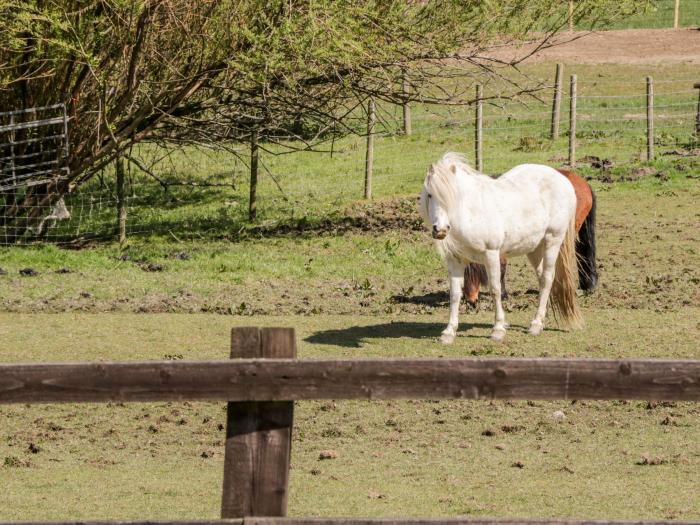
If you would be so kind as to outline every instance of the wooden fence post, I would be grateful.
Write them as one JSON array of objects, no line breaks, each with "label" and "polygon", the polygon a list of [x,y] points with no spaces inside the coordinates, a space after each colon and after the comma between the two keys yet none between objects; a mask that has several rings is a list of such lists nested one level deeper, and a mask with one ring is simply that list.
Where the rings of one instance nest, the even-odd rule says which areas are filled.
[{"label": "wooden fence post", "polygon": [[[698,135],[700,135],[700,91],[698,93],[698,101],[696,113],[695,132]],[[692,86],[696,89],[700,90],[700,86],[700,82],[696,83]]]},{"label": "wooden fence post", "polygon": [[257,195],[258,167],[259,158],[258,137],[258,130],[254,129],[251,133],[250,146],[251,150],[250,173],[249,213],[249,221],[255,221],[257,217]]},{"label": "wooden fence post", "polygon": [[560,112],[562,88],[563,64],[559,63],[556,66],[555,81],[551,122],[551,131],[550,135],[551,139],[557,139],[559,136],[559,128]]},{"label": "wooden fence post", "polygon": [[481,172],[483,171],[483,96],[483,89],[481,84],[477,84],[476,89],[475,141],[475,165],[477,170]]},{"label": "wooden fence post", "polygon": [[647,116],[647,161],[652,161],[654,157],[654,127],[653,104],[653,80],[651,76],[646,76],[646,94]]},{"label": "wooden fence post", "polygon": [[407,71],[404,69],[402,72],[402,89],[404,97],[403,108],[403,122],[404,134],[408,136],[412,134],[411,110],[410,105],[409,99],[410,95],[410,85],[408,79]]},{"label": "wooden fence post", "polygon": [[573,4],[573,0],[569,0],[568,3],[568,28],[569,32],[573,32],[574,30],[573,15],[574,8]]},{"label": "wooden fence post", "polygon": [[675,0],[674,11],[674,18],[673,27],[674,29],[678,29],[679,25],[679,14],[680,0]]},{"label": "wooden fence post", "polygon": [[[248,516],[260,516],[279,517],[286,516],[294,402],[290,401],[266,402],[228,402],[221,518],[240,518]],[[231,358],[296,358],[295,332],[292,328],[252,328],[233,328],[231,336]]]},{"label": "wooden fence post", "polygon": [[127,215],[125,202],[124,177],[124,161],[122,157],[118,157],[115,161],[116,177],[117,210],[118,228],[118,238],[120,250],[123,250],[126,246],[126,219]]},{"label": "wooden fence post", "polygon": [[[15,133],[13,128],[14,124],[14,115],[12,112],[9,117],[10,133],[9,132],[10,150],[10,163],[13,187],[16,183],[16,171],[15,156],[14,141]],[[12,188],[16,191],[18,189]]]},{"label": "wooden fence post", "polygon": [[569,158],[569,165],[572,169],[575,165],[576,159],[576,128],[577,92],[577,75],[573,74],[570,79],[570,108],[569,131],[569,150],[568,154]]},{"label": "wooden fence post", "polygon": [[368,104],[367,140],[366,151],[365,179],[364,188],[364,199],[372,199],[372,181],[373,171],[374,149],[374,138],[376,117],[375,112],[375,103],[373,98],[370,98]]}]

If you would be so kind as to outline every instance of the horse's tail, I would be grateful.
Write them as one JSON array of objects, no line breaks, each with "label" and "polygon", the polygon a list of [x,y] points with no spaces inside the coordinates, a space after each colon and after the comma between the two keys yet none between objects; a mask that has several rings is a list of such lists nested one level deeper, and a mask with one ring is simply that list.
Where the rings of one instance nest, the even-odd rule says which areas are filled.
[{"label": "horse's tail", "polygon": [[576,242],[576,251],[578,262],[579,285],[582,290],[591,291],[596,287],[598,280],[596,257],[595,225],[596,221],[596,194],[591,190],[592,206],[579,231],[579,236]]},{"label": "horse's tail", "polygon": [[577,288],[576,260],[575,243],[576,237],[574,216],[571,221],[557,258],[554,279],[551,290],[551,301],[552,309],[556,317],[561,319],[566,326],[574,329],[583,328],[583,317],[578,307],[576,294]]}]

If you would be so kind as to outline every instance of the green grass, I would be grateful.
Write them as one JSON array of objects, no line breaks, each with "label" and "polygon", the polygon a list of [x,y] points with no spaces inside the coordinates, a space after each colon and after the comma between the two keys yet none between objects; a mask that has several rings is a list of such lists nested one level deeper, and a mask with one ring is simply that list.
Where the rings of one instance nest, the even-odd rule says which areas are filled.
[{"label": "green grass", "polygon": [[[405,402],[301,402],[296,404],[289,512],[293,516],[499,516],[693,520],[700,516],[694,489],[700,467],[697,405],[686,403],[649,405],[645,402]],[[223,404],[206,403],[5,406],[0,409],[0,476],[4,484],[0,519],[182,518],[215,518],[219,513],[225,414]],[[505,344],[497,345],[487,340],[490,313],[482,312],[470,317],[455,345],[446,348],[435,341],[445,315],[404,316],[395,321],[368,316],[257,317],[253,324],[297,327],[300,358],[470,356],[696,357],[698,307],[670,313],[636,310],[586,311],[590,330],[575,334],[548,330],[540,339],[525,335],[529,312],[511,314],[513,327]],[[176,359],[219,359],[227,357],[229,327],[251,324],[249,319],[204,315],[59,314],[0,314],[6,361]],[[337,459],[319,461],[319,452],[330,448],[338,453]],[[662,465],[639,465],[645,455],[661,460]],[[567,419],[558,423],[552,416],[554,410],[564,410]]]},{"label": "green grass", "polygon": [[[578,155],[605,156],[616,164],[606,173],[584,164],[576,169],[589,178],[598,195],[598,246],[601,284],[595,294],[580,297],[587,324],[583,332],[560,332],[551,320],[541,338],[530,338],[524,331],[535,310],[534,275],[522,260],[509,262],[507,317],[512,326],[503,345],[488,339],[493,316],[489,298],[461,314],[461,331],[454,346],[441,346],[435,339],[448,319],[445,271],[418,219],[415,202],[427,165],[447,150],[473,152],[471,110],[447,114],[414,107],[414,136],[387,133],[377,139],[374,203],[361,203],[364,138],[351,137],[337,142],[331,154],[263,155],[263,163],[283,189],[284,196],[266,171],[260,185],[260,225],[246,224],[246,167],[230,155],[189,149],[155,168],[160,177],[196,182],[212,181],[229,187],[172,187],[166,192],[132,172],[129,247],[123,254],[111,240],[72,250],[47,244],[0,250],[0,358],[3,362],[226,358],[231,325],[295,326],[300,358],[458,356],[699,358],[700,273],[698,157],[661,154],[693,146],[692,118],[660,106],[696,100],[668,92],[688,89],[696,70],[679,64],[670,66],[566,66],[566,73],[579,73],[581,100]],[[697,405],[611,402],[512,403],[415,401],[411,402],[298,403],[293,448],[290,514],[296,516],[497,516],[697,520],[700,461]],[[209,518],[218,517],[222,474],[223,405],[197,403],[0,406],[0,519]],[[549,93],[544,91],[544,101],[485,108],[487,122],[508,122],[507,130],[485,129],[485,169],[494,174],[524,161],[561,165],[567,138],[549,141],[547,117]],[[114,215],[110,173],[74,197],[84,210],[54,233],[110,233]],[[657,161],[639,160],[645,144],[638,114],[647,73],[658,79],[683,81],[657,85],[657,115],[673,116],[658,123]],[[526,69],[535,78],[550,79],[553,65],[537,64]],[[338,450],[338,459],[318,461],[319,450]],[[639,465],[643,455],[661,460],[659,465]],[[562,423],[550,417],[556,409],[567,413]],[[19,274],[27,266],[40,273],[32,277]],[[603,125],[617,117],[626,119],[619,126]],[[586,98],[623,94],[634,98]],[[500,90],[496,84],[486,86],[486,94]]]},{"label": "green grass", "polygon": [[[446,305],[446,295],[429,295],[445,290],[444,269],[421,225],[413,199],[384,200],[369,206],[356,206],[347,213],[357,225],[338,235],[334,223],[304,234],[269,234],[244,238],[234,242],[216,241],[158,242],[135,238],[125,260],[114,245],[72,251],[49,245],[0,250],[0,265],[8,274],[0,277],[0,309],[19,312],[102,311],[153,312],[213,312],[248,316],[256,314],[336,314],[370,312],[380,315],[433,311]],[[583,304],[598,308],[644,308],[673,309],[700,305],[698,290],[700,255],[697,246],[698,219],[694,211],[700,192],[693,158],[674,161],[684,170],[668,171],[668,178],[654,176],[664,165],[651,166],[637,176],[625,169],[612,169],[610,182],[593,182],[598,194],[598,248],[603,292],[583,299]],[[514,291],[509,306],[513,310],[533,307],[535,298],[522,292],[535,285],[534,275],[523,260],[515,259],[508,272],[509,288]],[[22,276],[20,271],[29,266],[40,274],[34,277]],[[622,177],[635,179],[619,183]],[[55,273],[63,268],[71,273]]]},{"label": "green grass", "polygon": [[[646,29],[669,28],[673,28],[674,10],[675,0],[656,0],[653,5],[644,13],[613,23],[608,29]],[[697,27],[700,23],[700,2],[697,0],[681,0],[679,8],[679,27]],[[587,29],[583,27],[579,29]]]}]

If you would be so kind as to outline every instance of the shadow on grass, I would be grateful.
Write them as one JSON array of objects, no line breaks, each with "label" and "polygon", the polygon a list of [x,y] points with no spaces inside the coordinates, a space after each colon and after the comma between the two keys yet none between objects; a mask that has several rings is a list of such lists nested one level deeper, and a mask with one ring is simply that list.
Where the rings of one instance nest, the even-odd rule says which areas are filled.
[{"label": "shadow on grass", "polygon": [[[304,339],[307,342],[317,344],[332,345],[350,348],[360,348],[366,339],[377,339],[408,338],[425,340],[438,338],[447,323],[428,323],[396,321],[392,322],[366,326],[357,326],[341,329],[326,330],[317,332]],[[490,328],[492,324],[477,323],[477,324],[460,325],[460,331],[473,328]]]},{"label": "shadow on grass", "polygon": [[439,307],[449,306],[449,293],[446,291],[439,291],[437,292],[431,292],[421,295],[415,295],[411,296],[405,295],[395,295],[391,297],[391,302],[398,304],[412,304]]}]

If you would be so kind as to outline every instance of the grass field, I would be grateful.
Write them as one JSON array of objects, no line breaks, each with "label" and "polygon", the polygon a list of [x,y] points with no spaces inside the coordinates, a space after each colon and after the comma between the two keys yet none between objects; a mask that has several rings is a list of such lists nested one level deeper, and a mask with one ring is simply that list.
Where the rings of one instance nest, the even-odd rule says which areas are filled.
[{"label": "grass field", "polygon": [[[290,516],[394,516],[469,515],[653,519],[697,519],[700,513],[696,495],[700,458],[697,437],[699,408],[689,403],[603,402],[305,402],[297,403],[291,479]],[[4,407],[0,412],[0,474],[3,480],[2,519],[165,518],[213,518],[218,515],[222,469],[224,409],[223,404],[188,403]],[[494,345],[486,339],[490,314],[481,311],[468,319],[476,325],[449,348],[435,343],[444,315],[405,315],[396,320],[365,316],[257,317],[254,324],[297,327],[300,358],[481,355],[622,357],[696,357],[698,307],[677,312],[658,313],[647,310],[605,310],[587,313],[591,331],[575,334],[553,331],[536,340],[523,333],[531,312],[512,313],[513,328],[505,345]],[[210,315],[58,314],[0,314],[1,338],[10,350],[3,353],[8,361],[36,360],[179,359],[226,358],[230,326],[250,324],[250,319]],[[336,450],[337,459],[319,461],[320,450]],[[551,417],[556,409],[567,414],[562,422]]]},{"label": "grass field", "polygon": [[[112,241],[99,241],[74,250],[48,244],[0,250],[0,358],[3,362],[226,358],[232,325],[295,326],[301,358],[447,356],[700,358],[700,212],[700,164],[692,129],[696,93],[685,94],[697,70],[688,64],[657,66],[567,66],[567,73],[578,72],[581,86],[579,158],[594,154],[615,164],[604,171],[583,160],[579,169],[598,193],[599,289],[580,298],[587,324],[583,332],[561,332],[552,320],[539,339],[524,333],[535,309],[535,278],[522,260],[509,264],[507,314],[511,327],[503,345],[488,339],[493,317],[490,298],[482,296],[478,309],[465,309],[455,345],[441,346],[436,340],[448,317],[445,272],[416,213],[416,198],[427,165],[446,150],[473,151],[471,112],[433,114],[416,107],[413,137],[389,133],[378,139],[374,202],[360,202],[364,138],[349,138],[334,144],[334,154],[263,155],[263,161],[284,191],[284,196],[269,175],[261,178],[260,224],[245,223],[245,166],[226,155],[189,151],[158,167],[160,176],[196,181],[235,182],[235,188],[172,188],[166,193],[155,185],[136,184],[129,248],[122,253]],[[417,402],[298,402],[293,447],[290,514],[296,516],[496,516],[700,520],[700,407],[691,403],[603,402]],[[220,403],[1,406],[0,411],[0,520],[116,518],[212,518],[219,515],[225,411]],[[548,140],[548,94],[543,102],[486,107],[487,122],[508,122],[485,130],[485,169],[492,174],[524,161],[561,165],[568,138]],[[658,124],[657,161],[643,161],[643,77],[679,81],[658,86],[657,114],[669,116]],[[80,223],[81,232],[94,232],[112,222],[108,173],[103,188],[95,180]],[[554,70],[551,63],[528,66],[527,74],[546,80]],[[319,461],[320,450],[335,449],[337,459]],[[561,422],[551,416],[558,409],[567,415]]]},{"label": "grass field", "polygon": [[[656,28],[673,28],[674,8],[675,0],[656,0],[645,13],[640,14],[612,24],[611,29]],[[681,0],[679,6],[679,27],[697,27],[700,23],[700,2],[697,0]]]},{"label": "grass field", "polygon": [[[125,262],[111,245],[74,252],[48,247],[2,251],[2,309],[0,331],[3,361],[40,361],[225,358],[229,328],[235,325],[273,325],[297,327],[301,358],[406,356],[631,357],[698,358],[700,300],[697,203],[700,187],[692,169],[663,180],[652,176],[633,181],[598,184],[601,285],[595,294],[581,298],[588,327],[573,334],[557,330],[555,323],[538,339],[524,333],[534,311],[533,278],[523,262],[513,261],[509,269],[508,336],[501,346],[488,340],[492,318],[489,298],[482,298],[479,309],[464,311],[457,343],[447,348],[436,341],[447,317],[444,273],[425,233],[417,231],[413,199],[389,200],[354,210],[358,221],[342,233],[321,229],[301,235],[277,235],[263,240],[136,244]],[[564,403],[414,402],[378,403],[299,403],[293,449],[290,515],[387,516],[466,515],[698,520],[700,509],[696,495],[700,472],[699,409],[695,404],[626,402]],[[4,489],[1,519],[217,517],[222,473],[223,407],[214,403],[157,404],[92,406],[12,406],[0,408],[0,475]],[[338,459],[318,461],[320,450],[337,450]],[[19,270],[31,262],[38,276],[19,276]],[[566,413],[563,423],[551,418],[556,409]],[[163,271],[146,271],[149,264],[163,265]],[[217,312],[221,315],[156,312]]]}]

